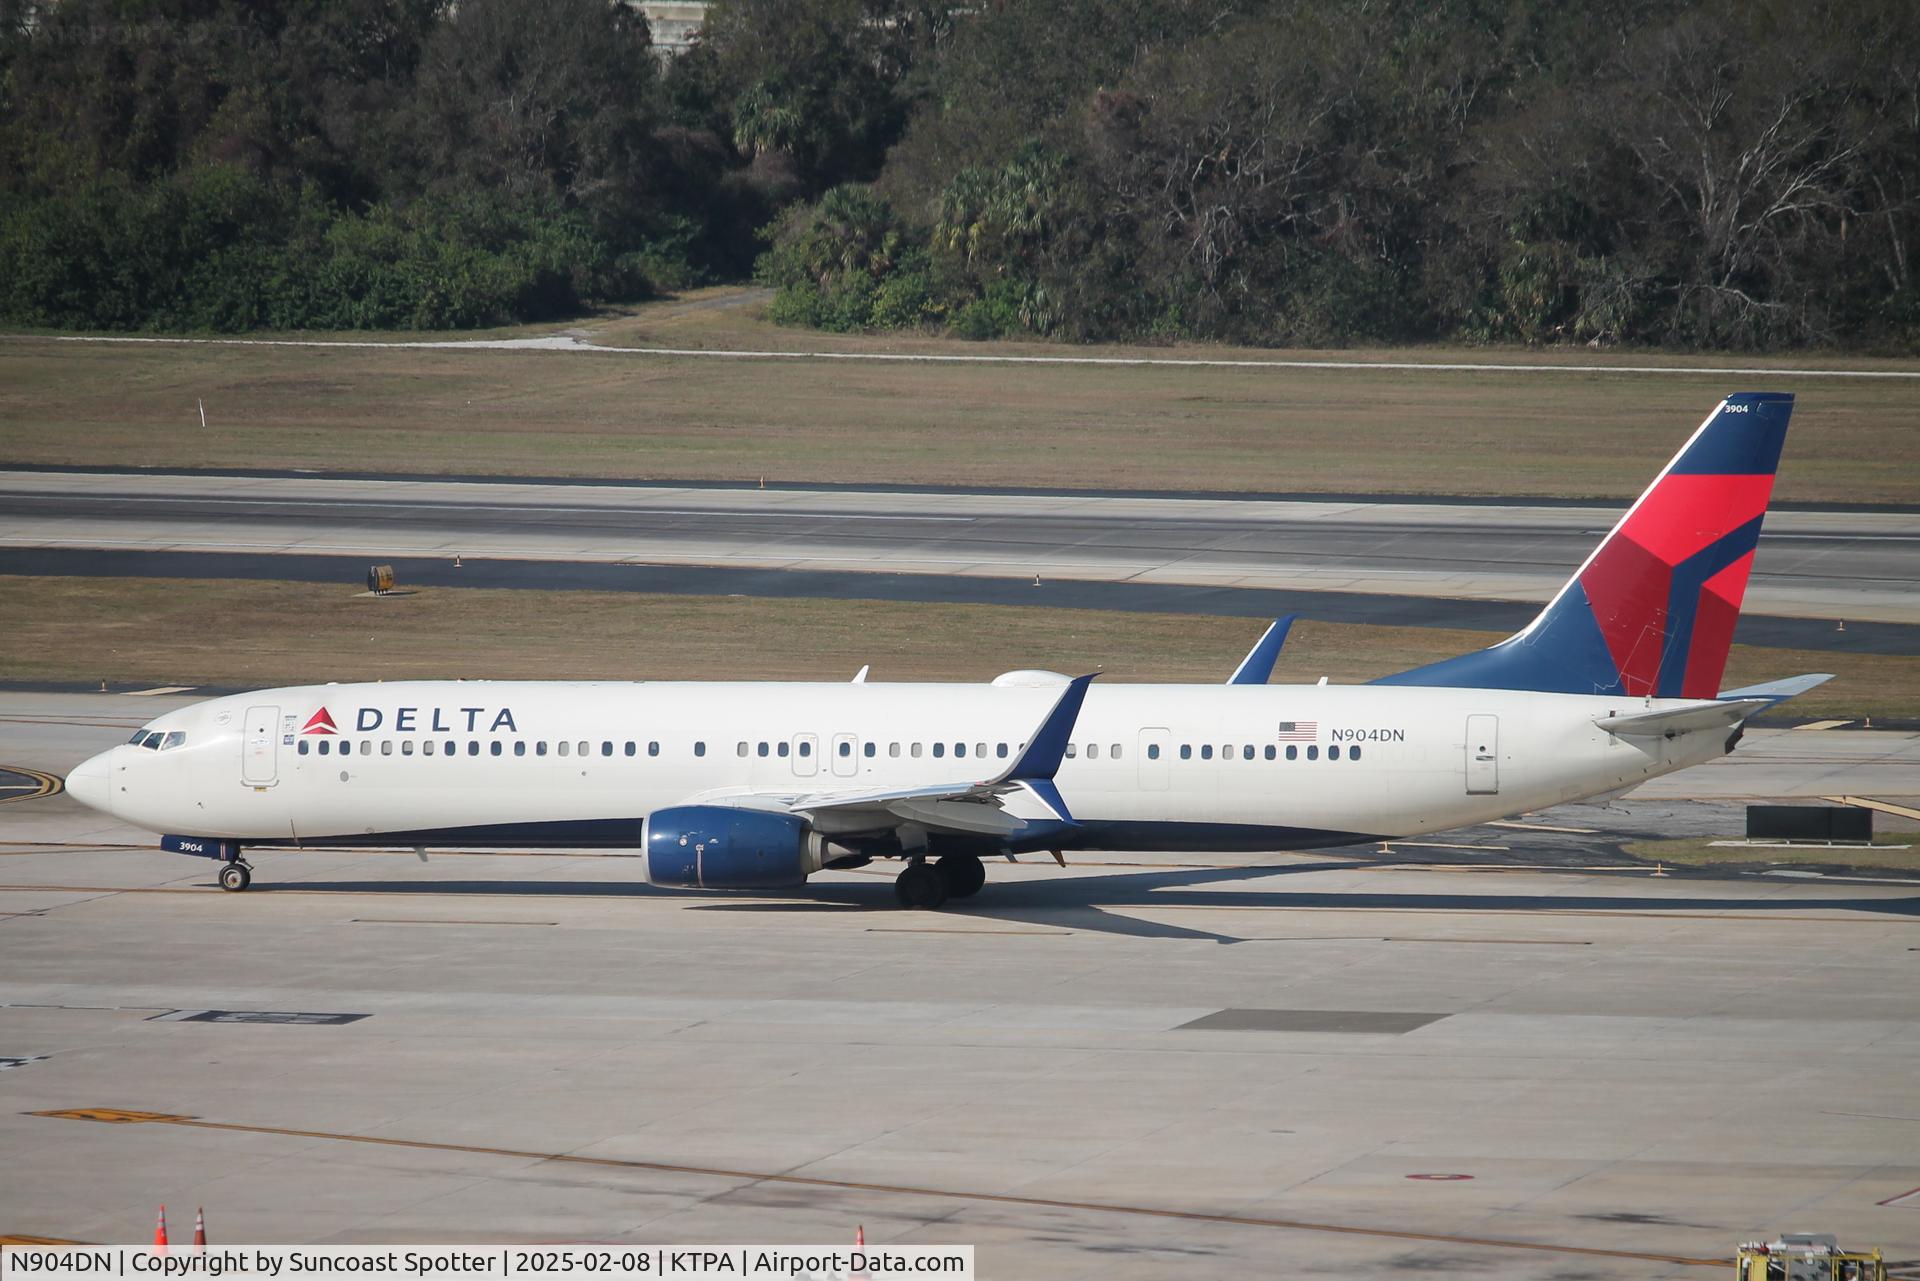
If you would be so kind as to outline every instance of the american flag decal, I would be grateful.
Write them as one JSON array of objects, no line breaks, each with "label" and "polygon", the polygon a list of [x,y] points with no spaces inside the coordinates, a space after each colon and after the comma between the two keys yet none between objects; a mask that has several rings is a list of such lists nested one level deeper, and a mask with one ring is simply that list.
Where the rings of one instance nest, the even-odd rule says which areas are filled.
[{"label": "american flag decal", "polygon": [[1310,742],[1317,740],[1317,721],[1289,721],[1279,723],[1277,737],[1280,742]]}]

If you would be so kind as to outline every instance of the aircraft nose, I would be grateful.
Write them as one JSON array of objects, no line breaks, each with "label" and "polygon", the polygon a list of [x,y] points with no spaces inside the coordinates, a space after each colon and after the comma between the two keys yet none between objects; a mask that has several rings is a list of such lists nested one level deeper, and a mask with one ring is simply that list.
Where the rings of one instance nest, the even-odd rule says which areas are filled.
[{"label": "aircraft nose", "polygon": [[65,790],[81,803],[104,813],[112,813],[109,753],[100,753],[84,761],[70,772],[65,781]]}]

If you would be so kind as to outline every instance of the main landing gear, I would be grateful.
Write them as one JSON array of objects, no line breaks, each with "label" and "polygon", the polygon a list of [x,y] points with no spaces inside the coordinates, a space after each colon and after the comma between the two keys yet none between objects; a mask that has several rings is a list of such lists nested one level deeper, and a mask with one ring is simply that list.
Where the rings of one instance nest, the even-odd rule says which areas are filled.
[{"label": "main landing gear", "polygon": [[896,879],[896,897],[902,906],[912,909],[930,910],[940,908],[948,898],[966,898],[978,893],[985,883],[984,866],[978,857],[968,854],[942,856],[936,864],[930,865],[920,858],[914,858]]},{"label": "main landing gear", "polygon": [[251,876],[251,866],[242,860],[235,860],[223,864],[218,876],[221,887],[226,891],[237,892],[246,890],[250,884]]}]

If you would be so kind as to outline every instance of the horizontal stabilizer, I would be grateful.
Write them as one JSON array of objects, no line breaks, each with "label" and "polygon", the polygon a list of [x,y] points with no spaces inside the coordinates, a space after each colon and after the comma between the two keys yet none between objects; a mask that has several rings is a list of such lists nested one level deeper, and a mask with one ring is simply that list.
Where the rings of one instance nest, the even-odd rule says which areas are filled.
[{"label": "horizontal stabilizer", "polygon": [[1274,667],[1296,615],[1289,615],[1276,619],[1244,658],[1228,680],[1229,685],[1264,685],[1269,682]]},{"label": "horizontal stabilizer", "polygon": [[1801,695],[1833,679],[1833,674],[1808,674],[1722,692],[1721,699],[1764,699],[1770,704],[1784,701]]},{"label": "horizontal stabilizer", "polygon": [[1693,731],[1732,727],[1773,704],[1766,698],[1703,702],[1659,711],[1597,718],[1596,725],[1607,732],[1628,737],[1665,737]]}]

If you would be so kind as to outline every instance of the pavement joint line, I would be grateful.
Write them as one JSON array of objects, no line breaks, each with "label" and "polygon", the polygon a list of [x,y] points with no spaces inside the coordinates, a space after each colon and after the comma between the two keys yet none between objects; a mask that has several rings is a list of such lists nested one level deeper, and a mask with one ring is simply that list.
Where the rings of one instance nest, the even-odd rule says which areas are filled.
[{"label": "pavement joint line", "polygon": [[[1496,905],[1483,909],[1390,905],[1351,907],[1313,905],[1167,904],[1152,902],[1109,904],[1091,902],[1081,905],[1089,909],[1112,907],[1124,912],[1295,912],[1446,915],[1476,917],[1550,916],[1611,917],[1656,921],[1672,920],[1802,922],[1829,924],[1861,923],[1859,915],[1835,916],[1667,911],[1654,904],[1643,910],[1561,908],[1515,908]],[[0,893],[207,894],[212,887],[207,884],[156,886],[87,886],[40,884],[0,884]],[[431,882],[400,882],[414,898],[436,893],[456,893],[459,897],[604,899],[640,902],[643,896],[577,893],[556,882],[557,895],[540,890],[434,891]],[[387,892],[375,889],[330,889],[287,883],[253,890],[263,895],[378,896]],[[681,899],[654,901],[678,903],[691,908],[757,903],[787,904],[788,900],[747,898],[736,900]],[[854,913],[893,911],[885,906],[825,903],[814,905]],[[1920,917],[1892,914],[1867,917],[1876,924],[1920,925]],[[1866,884],[1906,884],[1870,881]]]},{"label": "pavement joint line", "polygon": [[753,1171],[570,1153],[548,1153],[508,1148],[215,1121],[184,1115],[101,1107],[26,1112],[26,1116],[117,1124],[156,1124],[231,1133],[254,1134],[433,1151],[620,1170],[630,1170],[887,1195],[931,1198],[1042,1209],[1064,1210],[1452,1245],[1662,1263],[1683,1266],[1723,1268],[1724,1259],[1481,1237],[1124,1204],[855,1181],[788,1173]]}]

